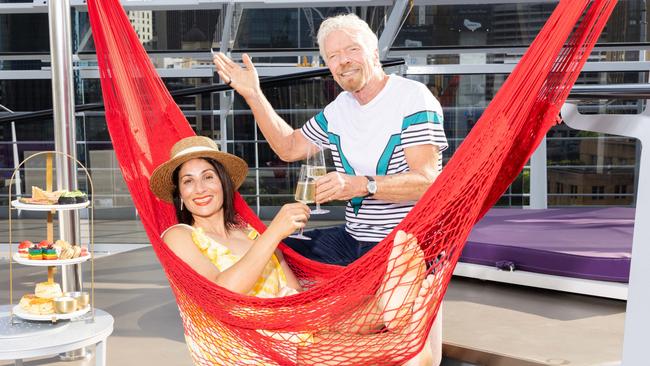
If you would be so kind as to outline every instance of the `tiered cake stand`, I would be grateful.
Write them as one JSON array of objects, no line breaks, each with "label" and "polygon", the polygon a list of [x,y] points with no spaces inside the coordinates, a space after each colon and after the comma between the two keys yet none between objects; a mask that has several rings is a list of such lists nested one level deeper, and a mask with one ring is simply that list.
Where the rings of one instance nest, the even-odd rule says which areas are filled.
[{"label": "tiered cake stand", "polygon": [[[9,266],[11,323],[15,324],[19,322],[17,318],[30,321],[41,321],[55,323],[60,320],[95,320],[94,301],[94,242],[93,209],[92,199],[93,195],[93,183],[89,173],[83,164],[70,155],[55,151],[46,151],[34,154],[25,159],[14,171],[11,178],[9,188],[9,251]],[[12,210],[39,211],[47,211],[47,234],[46,239],[50,242],[54,242],[53,218],[57,212],[71,210],[80,210],[88,208],[90,229],[88,253],[82,256],[70,259],[52,260],[32,260],[20,257],[19,253],[12,253],[11,244],[14,243],[12,233]],[[18,305],[14,305],[13,282],[13,267],[14,263],[22,265],[37,267],[47,267],[48,283],[53,283],[56,269],[63,266],[79,264],[90,260],[91,270],[91,279],[90,304],[81,309],[67,313],[57,313],[45,315],[33,314],[26,311]],[[45,190],[51,192],[53,187],[53,156],[60,155],[75,162],[85,172],[89,185],[88,200],[84,203],[44,205],[24,203],[16,199],[12,200],[12,196],[14,180],[20,169],[27,161],[45,154],[46,166],[46,185]]]}]

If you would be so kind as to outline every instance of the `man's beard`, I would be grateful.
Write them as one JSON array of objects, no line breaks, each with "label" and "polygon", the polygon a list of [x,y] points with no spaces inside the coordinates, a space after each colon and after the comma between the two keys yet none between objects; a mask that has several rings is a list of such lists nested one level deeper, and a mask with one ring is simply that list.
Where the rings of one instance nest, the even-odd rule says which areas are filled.
[{"label": "man's beard", "polygon": [[364,79],[360,77],[356,78],[347,79],[346,81],[340,81],[339,86],[344,90],[351,93],[357,92],[363,88],[365,86]]},{"label": "man's beard", "polygon": [[349,84],[344,84],[342,87],[342,89],[348,92],[353,93],[360,91],[363,87],[364,86],[360,83],[355,83],[351,85]]}]

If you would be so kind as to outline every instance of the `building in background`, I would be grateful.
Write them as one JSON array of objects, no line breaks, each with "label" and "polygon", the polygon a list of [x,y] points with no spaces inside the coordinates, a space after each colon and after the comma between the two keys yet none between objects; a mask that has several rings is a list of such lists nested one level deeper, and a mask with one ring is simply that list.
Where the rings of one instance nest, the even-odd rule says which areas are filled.
[{"label": "building in background", "polygon": [[152,11],[128,11],[127,14],[130,21],[141,43],[146,44],[152,41],[153,37],[153,26]]},{"label": "building in background", "polygon": [[[294,1],[277,1],[277,6],[262,9],[250,2],[235,2],[231,13],[223,3],[202,1],[196,6],[183,1],[153,0],[134,5],[125,2],[131,22],[168,88],[172,90],[208,85],[220,82],[213,72],[209,49],[224,47],[236,58],[246,51],[252,55],[262,76],[284,74],[320,64],[315,36],[322,19],[339,13],[353,11],[368,22],[379,35],[393,32],[388,58],[405,58],[406,66],[390,70],[425,83],[442,104],[450,149],[443,154],[446,162],[471,130],[557,3],[546,1],[478,5],[459,1],[451,5],[415,5],[405,14],[399,28],[393,30],[386,22],[393,9],[384,2],[363,2],[364,6],[340,7],[340,2],[333,2],[332,7],[297,7]],[[638,142],[625,138],[580,132],[558,124],[547,135],[548,206],[633,205],[639,154]],[[284,163],[272,152],[256,127],[247,106],[238,96],[228,93],[182,97],[177,100],[195,131],[219,141],[225,149],[244,158],[252,168],[241,192],[262,217],[268,217],[277,206],[293,200],[298,165]],[[0,1],[0,104],[18,113],[51,108],[47,6],[36,7],[32,2]],[[577,83],[586,84],[648,83],[648,72],[643,70],[647,45],[646,0],[621,0]],[[95,182],[95,204],[98,217],[137,217],[115,161],[102,110],[77,114],[77,156],[90,170]],[[296,127],[318,112],[340,92],[332,78],[321,77],[268,88],[264,92],[283,118]],[[87,13],[81,5],[72,9],[76,99],[77,104],[101,102],[101,93]],[[17,144],[20,160],[35,151],[54,149],[52,119],[34,119],[16,123]],[[522,207],[530,204],[530,169],[528,165],[498,203],[502,206]],[[600,100],[581,107],[584,113],[637,113],[645,106],[638,100]],[[0,176],[4,184],[14,169],[11,128],[9,122],[0,124]],[[331,220],[343,218],[343,203],[337,203],[332,208]],[[0,205],[7,205],[7,185],[0,184]],[[22,190],[29,192],[30,180],[24,178]]]}]

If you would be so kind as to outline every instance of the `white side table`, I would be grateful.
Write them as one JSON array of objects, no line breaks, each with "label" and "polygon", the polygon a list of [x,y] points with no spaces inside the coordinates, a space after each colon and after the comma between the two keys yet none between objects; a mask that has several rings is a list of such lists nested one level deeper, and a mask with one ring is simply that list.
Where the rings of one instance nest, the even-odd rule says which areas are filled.
[{"label": "white side table", "polygon": [[10,305],[0,305],[0,360],[14,360],[17,366],[22,365],[22,360],[26,358],[38,357],[57,354],[96,344],[95,365],[102,366],[106,365],[106,340],[113,330],[114,318],[103,310],[95,309],[95,320],[68,322],[70,321],[61,321],[55,324],[43,322],[27,322],[12,326],[10,322]]}]

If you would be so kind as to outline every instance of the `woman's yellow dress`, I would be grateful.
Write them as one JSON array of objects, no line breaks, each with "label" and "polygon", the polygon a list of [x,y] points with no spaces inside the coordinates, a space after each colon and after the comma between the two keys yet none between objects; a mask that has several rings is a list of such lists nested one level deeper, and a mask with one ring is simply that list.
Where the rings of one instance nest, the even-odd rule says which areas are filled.
[{"label": "woman's yellow dress", "polygon": [[[247,295],[265,298],[277,298],[282,290],[287,295],[298,293],[295,289],[288,288],[286,276],[275,253],[267,263],[261,275]],[[202,228],[197,228],[183,224],[177,224],[191,230],[192,241],[204,255],[222,272],[226,270],[240,260],[241,256],[232,253],[230,249],[207,235]],[[233,358],[247,358],[248,353],[244,350],[227,349],[234,343],[239,343],[231,335],[220,333],[221,344],[205,345],[203,340],[207,338],[215,339],[215,337],[194,336],[186,333],[186,341],[195,362],[210,356],[208,352],[203,352],[202,348],[208,348],[221,347],[224,355],[234,361]],[[313,335],[306,333],[281,333],[262,330],[258,330],[259,333],[281,340],[290,342],[299,345],[305,345],[313,342]],[[257,231],[248,225],[248,237],[254,241],[259,235]],[[265,364],[249,360],[242,360],[244,365],[260,365]],[[184,322],[190,321],[181,313]],[[250,250],[254,249],[253,245]]]},{"label": "woman's yellow dress", "polygon": [[[219,243],[204,233],[203,228],[193,228],[192,233],[192,238],[194,243],[209,260],[222,272],[229,268],[241,259],[241,256],[232,253],[226,246]],[[286,276],[275,254],[274,254],[266,265],[262,274],[247,295],[265,298],[272,298],[277,297],[281,289],[288,286]],[[248,237],[254,241],[259,235],[256,230],[249,226],[248,229]]]}]

